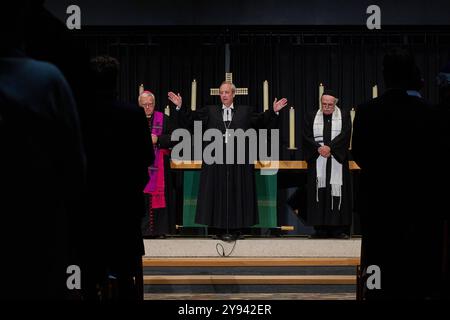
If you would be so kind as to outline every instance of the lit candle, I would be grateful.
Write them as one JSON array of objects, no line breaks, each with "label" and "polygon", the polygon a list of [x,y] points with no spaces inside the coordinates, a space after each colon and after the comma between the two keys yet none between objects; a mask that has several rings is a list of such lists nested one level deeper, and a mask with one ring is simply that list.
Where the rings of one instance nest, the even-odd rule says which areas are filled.
[{"label": "lit candle", "polygon": [[321,110],[321,99],[324,92],[324,87],[322,83],[320,83],[319,88],[319,107]]},{"label": "lit candle", "polygon": [[192,83],[191,98],[191,110],[194,111],[196,110],[196,100],[197,84],[195,78]]},{"label": "lit candle", "polygon": [[352,150],[352,146],[353,130],[353,125],[356,113],[356,111],[353,107],[350,112],[351,118],[351,136],[349,150]]},{"label": "lit candle", "polygon": [[372,96],[373,98],[377,98],[378,96],[378,90],[377,85],[374,85],[372,89]]},{"label": "lit candle", "polygon": [[170,108],[168,104],[165,109],[165,112],[164,113],[168,116],[170,116]]},{"label": "lit candle", "polygon": [[142,83],[139,87],[139,94],[140,96],[143,92],[144,90],[144,86]]},{"label": "lit candle", "polygon": [[295,111],[293,107],[290,107],[289,114],[289,149],[295,149]]},{"label": "lit candle", "polygon": [[268,82],[266,79],[263,83],[263,110],[266,111],[269,109],[269,87]]}]

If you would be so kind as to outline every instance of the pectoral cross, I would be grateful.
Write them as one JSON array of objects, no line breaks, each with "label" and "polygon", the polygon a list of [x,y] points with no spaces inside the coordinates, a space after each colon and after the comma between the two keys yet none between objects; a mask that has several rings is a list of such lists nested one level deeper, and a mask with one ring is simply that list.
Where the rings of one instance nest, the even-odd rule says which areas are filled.
[{"label": "pectoral cross", "polygon": [[225,139],[225,144],[229,143],[228,142],[228,137],[232,135],[229,133],[228,134],[228,129],[226,129],[224,134],[223,135]]}]

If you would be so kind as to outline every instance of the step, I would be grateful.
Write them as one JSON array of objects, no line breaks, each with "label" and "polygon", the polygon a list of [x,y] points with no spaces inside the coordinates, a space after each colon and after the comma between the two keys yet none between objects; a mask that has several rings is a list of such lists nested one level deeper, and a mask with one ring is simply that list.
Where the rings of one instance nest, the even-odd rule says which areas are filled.
[{"label": "step", "polygon": [[159,285],[163,284],[168,285],[200,285],[204,284],[213,285],[225,285],[229,284],[238,285],[257,285],[261,284],[284,285],[356,285],[356,276],[348,275],[312,275],[290,276],[268,276],[260,275],[256,276],[248,275],[189,275],[190,276],[182,275],[144,275],[144,285]]},{"label": "step", "polygon": [[147,300],[210,300],[286,300],[356,300],[356,294],[353,292],[335,292],[331,293],[309,292],[280,292],[266,293],[250,292],[244,293],[240,292],[226,293],[215,293],[144,293],[144,299]]},{"label": "step", "polygon": [[177,258],[184,257],[195,258],[199,257],[206,258],[223,257],[222,253],[229,257],[244,258],[266,258],[289,257],[293,258],[304,257],[331,258],[359,258],[361,250],[361,239],[349,239],[345,240],[329,239],[282,238],[248,238],[231,243],[226,243],[219,240],[204,238],[170,238],[166,239],[145,239],[144,241],[146,258]]},{"label": "step", "polygon": [[143,257],[143,267],[293,267],[316,266],[358,266],[360,262],[360,258],[320,258],[316,257],[294,258],[239,258],[229,257],[207,258],[178,258],[174,257],[162,258],[157,258]]}]

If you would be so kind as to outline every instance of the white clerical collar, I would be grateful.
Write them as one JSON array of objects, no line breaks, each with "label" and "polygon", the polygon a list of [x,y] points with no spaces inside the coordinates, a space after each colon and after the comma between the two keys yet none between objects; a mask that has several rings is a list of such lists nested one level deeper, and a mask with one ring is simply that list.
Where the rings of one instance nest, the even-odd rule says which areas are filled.
[{"label": "white clerical collar", "polygon": [[234,104],[232,104],[228,107],[227,108],[224,104],[222,107],[223,110],[228,109],[234,109]]}]

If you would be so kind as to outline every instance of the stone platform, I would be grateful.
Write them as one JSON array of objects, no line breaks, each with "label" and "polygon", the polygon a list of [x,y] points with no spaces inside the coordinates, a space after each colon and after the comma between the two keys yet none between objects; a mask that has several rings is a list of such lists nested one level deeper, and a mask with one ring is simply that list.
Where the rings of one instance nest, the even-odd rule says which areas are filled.
[{"label": "stone platform", "polygon": [[272,258],[281,257],[343,257],[356,258],[360,256],[361,239],[357,238],[344,240],[332,239],[285,238],[247,238],[230,243],[210,238],[183,238],[154,239],[148,239],[144,240],[146,257],[215,257],[220,256],[219,252],[232,257],[268,257]]}]

